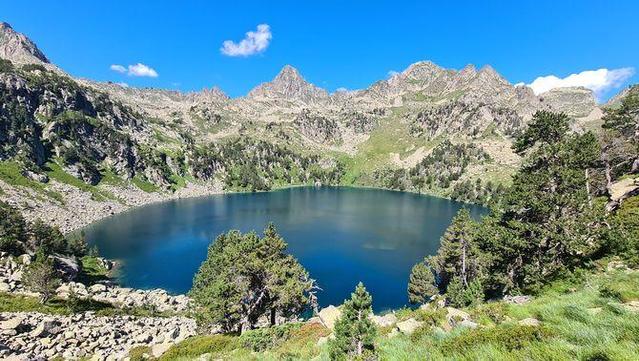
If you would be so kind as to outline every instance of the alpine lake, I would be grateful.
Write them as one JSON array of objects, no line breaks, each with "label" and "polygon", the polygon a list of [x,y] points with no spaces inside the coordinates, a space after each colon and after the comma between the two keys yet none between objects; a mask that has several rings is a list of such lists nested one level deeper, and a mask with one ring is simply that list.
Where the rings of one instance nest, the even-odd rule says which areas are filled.
[{"label": "alpine lake", "polygon": [[466,206],[476,219],[486,212],[485,208],[440,198],[410,193],[373,189],[342,187],[295,187],[275,191],[259,193],[237,193],[176,200],[147,205],[101,220],[84,229],[89,244],[97,246],[104,257],[117,260],[120,265],[116,277],[123,286],[146,289],[162,288],[172,293],[186,293],[191,288],[193,277],[206,256],[209,244],[220,234],[235,229],[245,232],[254,231],[260,233],[269,222],[273,222],[288,244],[288,251],[298,259],[322,289],[318,294],[320,306],[341,304],[350,294],[359,281],[363,282],[373,297],[374,312],[399,308],[408,304],[407,289],[408,279],[412,266],[426,256],[436,253],[442,235],[459,209]]}]

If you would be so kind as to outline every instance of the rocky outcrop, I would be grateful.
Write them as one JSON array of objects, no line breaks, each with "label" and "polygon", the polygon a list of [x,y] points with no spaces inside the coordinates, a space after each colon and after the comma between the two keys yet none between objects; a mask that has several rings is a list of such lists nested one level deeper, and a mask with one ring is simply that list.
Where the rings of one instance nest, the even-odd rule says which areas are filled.
[{"label": "rocky outcrop", "polygon": [[322,143],[326,142],[333,143],[339,143],[342,139],[341,132],[337,123],[336,120],[328,119],[305,108],[295,119],[293,123],[299,131],[301,133],[313,141]]},{"label": "rocky outcrop", "polygon": [[572,117],[587,117],[597,106],[596,100],[592,91],[582,87],[566,87],[564,88],[556,88],[543,93],[539,96],[543,103],[553,111],[562,112]]},{"label": "rocky outcrop", "polygon": [[[71,295],[84,299],[89,299],[110,304],[116,307],[124,309],[150,307],[159,312],[184,312],[190,309],[191,301],[186,295],[170,295],[163,289],[147,290],[142,290],[120,287],[110,282],[100,283],[88,286],[78,282],[74,282],[75,276],[79,270],[76,261],[61,257],[56,257],[56,262],[58,269],[67,270],[64,274],[65,281],[56,289],[56,296],[66,299]],[[15,257],[0,254],[0,291],[31,296],[36,296],[22,285],[22,273],[31,260],[31,255]],[[75,273],[68,271],[70,267]]]},{"label": "rocky outcrop", "polygon": [[248,93],[248,98],[255,100],[275,100],[298,101],[307,104],[319,104],[328,101],[328,94],[325,90],[307,82],[299,73],[296,69],[289,65],[285,65],[278,75],[272,81],[257,86]]},{"label": "rocky outcrop", "polygon": [[7,22],[0,22],[0,58],[8,59],[16,63],[49,63],[49,61],[46,57],[31,40],[24,35],[16,32]]},{"label": "rocky outcrop", "polygon": [[19,360],[50,359],[60,357],[69,360],[78,359],[113,360],[121,360],[126,358],[130,350],[138,346],[146,346],[156,350],[167,350],[170,346],[196,334],[196,324],[194,320],[183,317],[173,317],[169,318],[122,316],[102,317],[90,312],[79,313],[70,316],[50,315],[39,313],[0,313],[0,346],[0,358],[7,359],[14,357]]}]

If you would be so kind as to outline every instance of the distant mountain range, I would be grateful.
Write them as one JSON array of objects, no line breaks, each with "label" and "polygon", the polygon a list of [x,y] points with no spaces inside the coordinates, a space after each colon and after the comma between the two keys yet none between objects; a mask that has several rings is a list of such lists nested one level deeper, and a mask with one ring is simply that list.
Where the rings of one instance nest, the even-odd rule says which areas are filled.
[{"label": "distant mountain range", "polygon": [[[331,93],[306,81],[295,67],[286,65],[272,81],[255,86],[245,97],[231,98],[216,88],[187,93],[151,88],[138,88],[73,78],[53,64],[28,37],[13,30],[7,23],[0,23],[0,58],[4,59],[0,76],[0,159],[6,171],[0,173],[0,188],[8,200],[21,206],[29,218],[42,217],[69,230],[100,216],[86,216],[87,212],[116,211],[152,200],[226,190],[249,189],[260,190],[292,184],[325,183],[376,186],[424,192],[474,202],[484,202],[485,189],[507,183],[520,161],[509,146],[537,110],[564,112],[574,118],[574,130],[597,129],[602,112],[590,90],[583,88],[558,88],[536,96],[527,86],[514,86],[488,65],[478,70],[471,64],[460,70],[445,69],[429,61],[413,63],[407,69],[362,90]],[[75,210],[69,197],[84,205],[87,211]],[[472,182],[479,184],[468,194],[458,194]],[[464,164],[446,154],[468,155]],[[13,166],[20,174],[9,174]],[[25,176],[29,182],[15,180]]]}]

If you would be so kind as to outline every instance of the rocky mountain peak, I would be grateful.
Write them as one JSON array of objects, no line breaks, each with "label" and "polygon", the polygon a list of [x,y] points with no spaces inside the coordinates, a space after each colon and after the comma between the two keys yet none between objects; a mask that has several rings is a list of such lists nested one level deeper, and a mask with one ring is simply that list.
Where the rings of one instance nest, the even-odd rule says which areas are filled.
[{"label": "rocky mountain peak", "polygon": [[324,90],[306,81],[295,68],[289,65],[285,65],[275,78],[270,82],[264,83],[259,85],[249,92],[248,97],[253,99],[260,98],[274,99],[295,100],[307,103],[313,103],[328,99],[328,93]]},{"label": "rocky mountain peak", "polygon": [[0,22],[0,58],[4,58],[16,63],[49,63],[49,61],[46,57],[31,40],[24,35],[15,31],[7,22]]}]

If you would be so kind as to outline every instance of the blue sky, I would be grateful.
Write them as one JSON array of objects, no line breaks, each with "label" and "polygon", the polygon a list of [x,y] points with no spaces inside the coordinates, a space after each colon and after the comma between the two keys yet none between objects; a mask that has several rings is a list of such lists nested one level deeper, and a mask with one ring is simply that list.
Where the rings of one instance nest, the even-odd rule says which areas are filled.
[{"label": "blue sky", "polygon": [[[178,6],[165,1],[30,1],[0,1],[0,21],[5,21],[34,40],[50,59],[72,75],[104,81],[124,82],[133,86],[147,86],[185,90],[196,90],[217,85],[231,96],[244,96],[254,85],[272,79],[285,64],[292,64],[310,81],[331,91],[340,88],[359,89],[387,76],[390,71],[400,71],[418,60],[430,60],[444,67],[459,69],[470,63],[480,67],[488,63],[513,83],[532,83],[537,77],[552,75],[561,78],[588,70],[604,69],[625,69],[625,73],[605,74],[586,74],[573,80],[579,82],[612,82],[618,85],[639,82],[635,69],[639,69],[639,1],[414,1],[255,1],[184,1]],[[242,48],[236,46],[251,31],[258,33],[257,40]],[[152,75],[149,70],[134,66],[139,62],[154,70],[158,77],[129,75],[129,65],[133,65],[132,74]],[[611,84],[605,84],[599,92],[604,99],[616,91]],[[226,40],[232,41],[225,54],[220,50]],[[257,32],[258,24],[268,24],[267,31]],[[123,65],[122,73],[110,69],[111,65]],[[247,56],[236,56],[252,52],[257,53]]]}]

